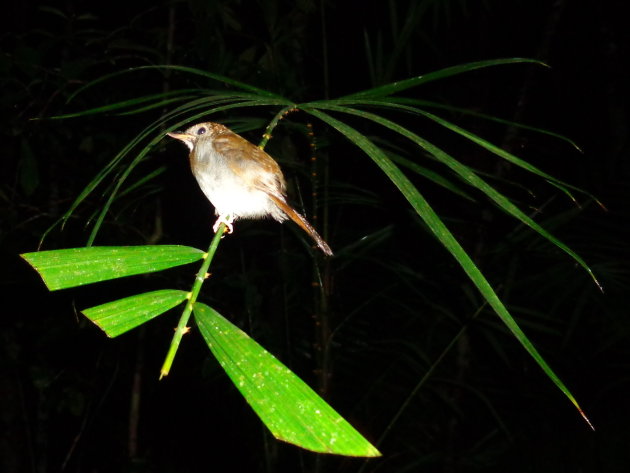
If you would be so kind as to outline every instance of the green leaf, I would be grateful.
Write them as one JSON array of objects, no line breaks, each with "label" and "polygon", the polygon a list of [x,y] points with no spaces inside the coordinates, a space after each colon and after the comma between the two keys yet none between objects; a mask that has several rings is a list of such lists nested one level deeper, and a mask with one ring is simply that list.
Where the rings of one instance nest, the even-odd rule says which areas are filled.
[{"label": "green leaf", "polygon": [[154,318],[179,304],[187,298],[189,293],[181,290],[158,290],[132,296],[90,308],[81,311],[84,315],[102,329],[108,336],[112,338],[122,334]]},{"label": "green leaf", "polygon": [[[568,189],[583,193],[595,201],[601,206],[602,205],[594,196],[583,190],[568,183],[562,181],[548,174],[527,162],[504,150],[475,134],[429,112],[418,108],[400,104],[394,104],[382,101],[363,101],[363,104],[374,105],[422,115],[484,148],[490,152],[521,168],[533,173],[546,180],[552,185],[564,192],[571,200],[577,204],[576,200]],[[574,142],[560,135],[536,128],[516,124],[508,122],[512,126],[517,126],[548,135],[566,141],[574,146],[578,150],[580,149]]]},{"label": "green leaf", "polygon": [[422,176],[436,184],[468,200],[472,201],[476,200],[474,198],[450,181],[441,175],[429,169],[419,165],[415,162],[396,154],[389,152],[388,156],[393,162],[402,166],[417,174]]},{"label": "green leaf", "polygon": [[390,95],[433,81],[438,80],[479,69],[493,66],[520,63],[535,63],[541,65],[545,65],[537,60],[525,58],[507,58],[505,59],[487,60],[463,64],[449,67],[426,74],[387,84],[370,89],[351,94],[343,97],[345,99],[362,97],[382,97]]},{"label": "green leaf", "polygon": [[115,72],[101,77],[83,86],[76,91],[68,98],[67,103],[71,101],[78,95],[82,93],[87,89],[116,77],[145,70],[168,71],[176,71],[194,75],[201,76],[207,79],[225,84],[229,86],[255,94],[263,97],[280,98],[279,96],[268,91],[233,79],[229,77],[209,72],[199,69],[184,66],[172,65],[151,65],[137,67]]},{"label": "green leaf", "polygon": [[[223,97],[206,97],[189,102],[168,113],[148,126],[134,138],[101,170],[75,199],[68,210],[44,232],[40,241],[44,240],[50,231],[61,222],[62,226],[67,221],[77,208],[96,188],[104,179],[115,171],[119,172],[112,191],[108,193],[106,201],[101,207],[87,242],[87,246],[91,246],[105,218],[126,180],[137,166],[145,157],[165,136],[163,132],[173,131],[184,125],[201,118],[207,119],[211,114],[235,108],[243,107],[273,105],[288,105],[288,101],[277,99],[257,99],[253,100],[235,99],[232,95]],[[130,155],[134,148],[142,146],[131,162],[123,166],[122,161]],[[163,128],[164,123],[185,116],[185,118],[166,129]],[[202,110],[192,115],[191,114],[194,110]],[[149,140],[145,145],[141,144]]]},{"label": "green leaf", "polygon": [[495,116],[482,113],[472,109],[463,108],[437,102],[406,97],[388,97],[388,105],[397,104],[419,106],[430,108],[435,108],[463,115],[467,115],[517,128],[549,136],[567,143],[581,153],[583,152],[576,142],[565,136],[548,130],[505,119]]},{"label": "green leaf", "polygon": [[202,303],[195,303],[194,308],[195,319],[205,340],[212,352],[238,389],[263,422],[277,439],[290,443],[315,452],[362,457],[373,457],[380,456],[380,452],[372,445],[322,399],[305,383],[245,333],[227,320],[213,309]]},{"label": "green leaf", "polygon": [[20,255],[39,273],[50,291],[85,285],[96,282],[138,274],[154,272],[200,260],[204,257],[204,252],[195,248],[176,245],[152,245],[144,246],[97,247],[65,249],[28,253]]},{"label": "green leaf", "polygon": [[132,109],[132,107],[143,106],[148,103],[154,105],[164,105],[173,102],[187,100],[203,93],[202,89],[181,89],[174,91],[164,92],[142,96],[109,104],[78,112],[74,112],[61,115],[56,115],[48,119],[65,119],[79,117],[84,117],[90,115],[113,112],[119,112],[125,109]]},{"label": "green leaf", "polygon": [[[306,108],[302,109],[320,119],[334,128],[359,147],[379,166],[398,188],[437,238],[447,249],[459,263],[470,279],[511,332],[556,386],[560,389],[576,408],[585,421],[592,427],[590,422],[572,394],[543,358],[513,318],[490,284],[440,218],[413,184],[391,160],[372,142],[364,135],[342,122],[319,110]],[[402,133],[404,128],[397,126],[392,128]],[[384,119],[374,120],[385,125]],[[429,150],[434,154],[435,150]]]},{"label": "green leaf", "polygon": [[[582,258],[569,247],[546,230],[516,206],[505,196],[478,176],[473,169],[461,163],[438,147],[418,135],[390,120],[369,112],[332,105],[326,108],[362,117],[378,123],[408,138],[448,167],[453,171],[465,182],[481,191],[496,204],[499,208],[528,226],[569,255],[589,274],[596,285],[602,291],[602,287],[592,270]],[[567,185],[514,156],[458,127],[457,132],[465,136],[472,141],[497,154],[505,159],[530,171],[553,182]],[[446,122],[442,124],[446,126]]]}]

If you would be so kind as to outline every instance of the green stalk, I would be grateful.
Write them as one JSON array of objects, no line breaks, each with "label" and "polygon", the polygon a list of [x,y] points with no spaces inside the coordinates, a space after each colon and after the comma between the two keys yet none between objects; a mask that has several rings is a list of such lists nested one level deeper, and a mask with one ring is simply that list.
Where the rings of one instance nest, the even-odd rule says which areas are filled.
[{"label": "green stalk", "polygon": [[277,113],[266,128],[264,133],[263,138],[258,146],[259,148],[264,149],[267,143],[272,136],[273,129],[277,126],[278,122],[282,119],[288,114],[297,110],[294,105],[290,105],[283,108]]},{"label": "green stalk", "polygon": [[180,318],[169,348],[167,355],[160,372],[160,379],[168,375],[183,335],[189,331],[187,325],[195,303],[203,283],[207,278],[207,272],[226,227],[226,223],[221,223],[211,242],[202,264],[197,274],[191,291],[189,295],[188,300]]},{"label": "green stalk", "polygon": [[[189,331],[187,325],[193,310],[194,305],[203,283],[207,277],[207,272],[226,227],[226,223],[221,223],[211,242],[203,263],[198,272],[186,305],[183,311],[173,337],[166,357],[160,372],[160,379],[168,375],[183,335]],[[295,110],[293,106],[287,106],[278,112],[266,129],[259,147],[263,150],[271,136],[271,132],[282,118],[288,113]]]}]

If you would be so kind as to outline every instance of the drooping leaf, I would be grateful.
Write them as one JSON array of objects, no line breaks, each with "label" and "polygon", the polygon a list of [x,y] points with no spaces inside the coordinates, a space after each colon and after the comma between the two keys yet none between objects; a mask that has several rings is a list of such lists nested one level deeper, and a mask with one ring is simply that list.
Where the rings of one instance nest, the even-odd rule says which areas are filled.
[{"label": "drooping leaf", "polygon": [[233,382],[262,421],[276,438],[315,452],[362,457],[373,457],[380,456],[379,451],[373,446],[304,382],[279,361],[241,330],[205,304],[195,302],[194,309],[195,319],[206,342],[214,355]]},{"label": "drooping leaf", "polygon": [[138,110],[138,107],[145,107],[148,103],[151,107],[156,106],[165,105],[193,98],[203,92],[201,89],[180,89],[175,91],[163,92],[156,94],[150,94],[96,107],[91,109],[54,116],[48,119],[64,119],[80,117],[105,113],[120,113],[124,111]]},{"label": "drooping leaf", "polygon": [[[525,224],[572,257],[591,277],[601,291],[602,287],[591,269],[581,257],[565,244],[545,229],[515,205],[504,195],[486,182],[474,172],[474,170],[458,161],[440,148],[395,122],[370,112],[331,105],[329,109],[359,116],[380,124],[408,138],[448,167],[458,175],[465,182],[481,191],[494,202],[497,206],[510,215]],[[491,147],[492,151],[504,157],[503,153],[508,154],[512,163],[526,167],[530,171],[549,179],[555,179],[514,156],[504,152],[485,140],[481,143],[472,136],[467,136],[470,140],[487,148]],[[556,183],[561,182],[556,179]]]},{"label": "drooping leaf", "polygon": [[564,135],[545,129],[501,118],[497,116],[482,113],[477,110],[454,106],[444,103],[437,102],[406,97],[388,97],[389,104],[398,104],[418,106],[425,108],[434,108],[451,112],[458,114],[472,116],[488,121],[498,123],[539,134],[546,135],[565,142],[580,152],[584,152],[575,141]]},{"label": "drooping leaf", "polygon": [[414,185],[384,153],[364,135],[348,125],[317,109],[303,108],[304,110],[333,127],[359,147],[379,166],[398,188],[437,238],[454,257],[490,305],[516,338],[556,386],[560,389],[576,408],[585,421],[592,427],[590,422],[572,394],[540,354],[516,322],[487,280],[447,227]]},{"label": "drooping leaf", "polygon": [[108,336],[112,338],[122,334],[154,318],[179,304],[187,298],[189,293],[179,290],[172,290],[159,290],[131,296],[90,308],[81,311],[84,315],[102,329]]},{"label": "drooping leaf", "polygon": [[[546,173],[540,169],[521,159],[509,152],[502,149],[496,145],[467,130],[436,115],[419,108],[406,105],[382,101],[363,101],[364,104],[380,106],[386,108],[392,108],[396,110],[422,115],[459,135],[480,146],[492,153],[521,168],[546,180],[552,185],[556,187],[566,194],[572,201],[577,202],[570,190],[576,191],[586,195],[597,202],[600,206],[604,206],[594,196],[583,190]],[[574,142],[560,135],[532,127],[526,128],[541,133],[545,133],[556,138],[566,141],[572,145],[578,150],[580,149]],[[514,127],[519,125],[509,123]]]},{"label": "drooping leaf", "polygon": [[138,274],[154,272],[200,260],[204,257],[204,252],[195,248],[177,245],[150,245],[146,246],[88,247],[35,252],[20,255],[35,268],[50,291],[90,284],[96,282]]}]

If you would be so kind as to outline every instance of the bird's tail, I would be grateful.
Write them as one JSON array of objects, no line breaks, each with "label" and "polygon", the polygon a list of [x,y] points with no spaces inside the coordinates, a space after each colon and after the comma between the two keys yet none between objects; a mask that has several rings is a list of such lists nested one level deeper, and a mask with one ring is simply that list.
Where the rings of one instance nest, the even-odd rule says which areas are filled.
[{"label": "bird's tail", "polygon": [[296,211],[283,199],[271,194],[268,195],[286,215],[297,224],[306,232],[307,232],[321,250],[328,256],[332,256],[333,252],[329,246],[306,219],[306,218]]}]

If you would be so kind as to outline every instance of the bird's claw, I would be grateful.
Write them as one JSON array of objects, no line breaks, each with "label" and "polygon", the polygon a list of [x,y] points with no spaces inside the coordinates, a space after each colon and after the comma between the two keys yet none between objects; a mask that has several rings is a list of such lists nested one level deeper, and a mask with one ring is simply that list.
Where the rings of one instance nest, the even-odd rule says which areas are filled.
[{"label": "bird's claw", "polygon": [[221,224],[225,224],[225,231],[229,234],[233,233],[233,224],[234,218],[230,215],[219,215],[219,216],[213,226],[213,230],[216,234]]}]

